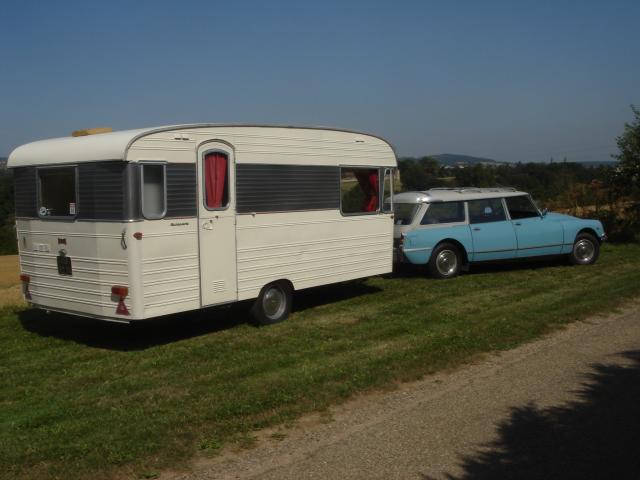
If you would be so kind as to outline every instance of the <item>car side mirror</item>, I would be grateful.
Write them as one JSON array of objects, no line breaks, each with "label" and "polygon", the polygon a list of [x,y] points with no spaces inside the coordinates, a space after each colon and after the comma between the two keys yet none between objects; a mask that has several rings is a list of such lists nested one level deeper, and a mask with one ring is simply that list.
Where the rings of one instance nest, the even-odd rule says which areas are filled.
[{"label": "car side mirror", "polygon": [[548,208],[544,208],[541,212],[541,216],[544,217],[546,216],[548,212]]}]

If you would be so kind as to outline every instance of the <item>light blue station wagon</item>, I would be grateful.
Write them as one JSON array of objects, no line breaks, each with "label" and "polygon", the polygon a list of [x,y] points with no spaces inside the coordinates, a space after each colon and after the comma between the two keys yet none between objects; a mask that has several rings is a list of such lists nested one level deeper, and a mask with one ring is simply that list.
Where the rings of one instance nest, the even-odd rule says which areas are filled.
[{"label": "light blue station wagon", "polygon": [[431,275],[437,278],[449,278],[455,276],[470,263],[556,255],[567,255],[572,264],[585,265],[594,263],[598,259],[600,243],[606,239],[602,223],[596,220],[581,219],[567,215],[540,211],[527,193],[508,188],[437,188],[424,191],[399,193],[393,197],[395,230],[395,240],[394,257],[396,261],[427,265]]}]

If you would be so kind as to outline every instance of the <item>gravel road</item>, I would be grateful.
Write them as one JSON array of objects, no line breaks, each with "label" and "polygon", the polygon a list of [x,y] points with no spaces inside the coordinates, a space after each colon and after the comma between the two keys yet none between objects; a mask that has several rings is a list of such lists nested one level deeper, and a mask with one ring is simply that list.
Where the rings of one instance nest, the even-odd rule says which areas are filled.
[{"label": "gravel road", "polygon": [[451,373],[438,374],[388,392],[365,395],[332,410],[330,422],[325,417],[307,416],[292,428],[262,433],[257,448],[238,452],[226,451],[217,458],[195,462],[191,474],[165,473],[161,478],[187,480],[224,479],[367,479],[612,478],[640,478],[640,302],[636,301],[618,313],[577,323],[538,341],[485,359]]}]

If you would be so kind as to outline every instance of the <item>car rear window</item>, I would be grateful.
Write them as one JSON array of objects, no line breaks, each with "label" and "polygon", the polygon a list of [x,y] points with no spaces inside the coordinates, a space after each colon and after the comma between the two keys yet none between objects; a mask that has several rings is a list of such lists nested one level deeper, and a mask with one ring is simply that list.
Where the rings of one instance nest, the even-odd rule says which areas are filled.
[{"label": "car rear window", "polygon": [[394,221],[396,225],[407,225],[411,224],[416,213],[420,206],[420,204],[410,203],[394,203],[393,209],[394,211]]}]

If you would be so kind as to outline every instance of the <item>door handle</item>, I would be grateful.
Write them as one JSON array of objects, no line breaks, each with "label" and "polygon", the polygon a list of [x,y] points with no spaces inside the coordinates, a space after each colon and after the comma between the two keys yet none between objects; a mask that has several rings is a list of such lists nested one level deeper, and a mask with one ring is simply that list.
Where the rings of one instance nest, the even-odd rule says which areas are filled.
[{"label": "door handle", "polygon": [[479,231],[482,229],[478,227],[474,227],[473,230],[474,231]]},{"label": "door handle", "polygon": [[520,223],[522,222],[515,222],[514,225],[519,226],[523,225]]},{"label": "door handle", "polygon": [[209,222],[205,222],[202,224],[202,228],[206,230],[213,230],[213,221],[211,220],[207,221]]}]

